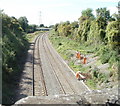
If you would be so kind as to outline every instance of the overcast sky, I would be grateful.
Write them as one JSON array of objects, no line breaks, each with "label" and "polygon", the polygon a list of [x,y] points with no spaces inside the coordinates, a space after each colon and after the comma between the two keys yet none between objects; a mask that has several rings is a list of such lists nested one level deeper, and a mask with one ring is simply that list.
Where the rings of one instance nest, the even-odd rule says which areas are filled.
[{"label": "overcast sky", "polygon": [[[29,22],[29,24],[35,24],[40,25],[38,24],[42,22],[42,23],[48,26],[54,24],[58,23],[62,21],[67,21],[67,20],[72,22],[73,21],[77,21],[78,19],[81,15],[81,11],[86,9],[88,8],[92,8],[94,10],[93,12],[95,15],[95,9],[103,7],[107,7],[108,11],[109,9],[111,14],[116,13],[117,13],[117,9],[116,6],[118,5],[118,1],[120,0],[0,0],[0,9],[4,9],[4,12],[10,16],[14,16],[14,17],[18,18],[22,16],[26,16]],[[40,20],[40,10],[41,12],[41,22]]]}]

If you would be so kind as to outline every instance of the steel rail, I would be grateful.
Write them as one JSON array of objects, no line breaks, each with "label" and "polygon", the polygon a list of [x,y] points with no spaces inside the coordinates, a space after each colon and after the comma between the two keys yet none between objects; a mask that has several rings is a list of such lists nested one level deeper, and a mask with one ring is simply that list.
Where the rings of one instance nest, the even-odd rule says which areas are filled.
[{"label": "steel rail", "polygon": [[[32,89],[32,95],[35,96],[35,80],[34,77],[35,78],[34,74],[35,68],[34,69],[35,61],[35,49],[36,51],[35,47],[36,46],[38,47],[36,48],[40,48],[39,47],[39,41],[42,35],[45,35],[43,34],[41,35],[39,35],[35,38],[33,50],[33,59],[32,64],[33,62],[32,67],[32,76],[33,74],[32,78],[33,77],[32,83],[32,87],[33,91]],[[44,92],[44,96],[47,96],[47,91],[44,79],[43,70],[41,65],[41,61],[39,58],[39,64],[40,62],[39,66],[40,64],[41,75],[42,76],[40,76],[42,80],[41,79],[43,90],[42,92]],[[40,54],[39,49],[37,51],[38,52],[38,56],[40,56]]]},{"label": "steel rail", "polygon": [[[41,63],[41,59],[39,57],[39,60],[41,72],[42,75],[41,75],[43,87],[45,88],[43,88],[44,90],[44,96],[48,96],[47,91],[47,90],[44,78],[43,69]],[[38,44],[38,54],[40,57],[40,48],[39,50],[40,46],[39,48],[39,43]],[[39,41],[40,43],[40,39],[38,39],[38,43]],[[43,35],[45,34],[41,35],[42,38]]]}]

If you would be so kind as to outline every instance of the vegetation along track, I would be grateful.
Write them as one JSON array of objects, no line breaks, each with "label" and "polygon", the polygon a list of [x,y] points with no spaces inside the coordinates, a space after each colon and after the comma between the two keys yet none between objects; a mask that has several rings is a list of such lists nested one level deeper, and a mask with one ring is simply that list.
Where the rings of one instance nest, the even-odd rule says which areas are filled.
[{"label": "vegetation along track", "polygon": [[61,58],[51,45],[48,39],[48,33],[44,33],[36,38],[35,43],[34,51],[33,68],[33,96],[46,96],[51,95],[68,94],[79,94],[84,92],[85,91],[89,91],[89,90],[83,83],[83,82],[77,80],[72,72],[69,67],[65,64]]}]

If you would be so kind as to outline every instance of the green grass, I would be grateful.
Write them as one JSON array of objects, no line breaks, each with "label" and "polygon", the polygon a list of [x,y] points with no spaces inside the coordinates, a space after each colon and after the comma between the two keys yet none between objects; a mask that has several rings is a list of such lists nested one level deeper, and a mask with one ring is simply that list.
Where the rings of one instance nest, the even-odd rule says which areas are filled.
[{"label": "green grass", "polygon": [[79,51],[83,54],[85,54],[93,52],[93,47],[90,46],[89,48],[87,45],[87,47],[84,45],[80,44],[80,43],[70,39],[71,38],[61,36],[57,36],[54,34],[55,35],[51,34],[51,36],[49,38],[53,45],[56,50],[61,54],[63,54],[67,55],[62,57],[68,58],[71,57],[67,54],[69,54],[69,50]]},{"label": "green grass", "polygon": [[36,36],[40,33],[43,33],[41,31],[37,31],[33,33],[26,34],[26,36],[25,36],[28,41],[29,42],[33,41]]},{"label": "green grass", "polygon": [[96,84],[95,80],[88,79],[86,83],[90,88],[91,89],[96,89]]},{"label": "green grass", "polygon": [[71,68],[76,72],[77,71],[87,72],[89,69],[89,67],[82,67],[81,63],[80,65],[75,65],[74,62],[76,61],[71,60],[72,57],[76,55],[76,53],[75,55],[76,51],[80,51],[81,53],[85,55],[93,52],[94,50],[94,48],[90,46],[86,45],[88,46],[79,43],[79,42],[74,41],[76,40],[72,40],[68,37],[59,36],[55,36],[57,35],[53,32],[52,31],[49,37],[49,38],[52,43],[54,47],[63,58],[63,59],[68,61],[70,63],[68,63]]},{"label": "green grass", "polygon": [[[76,51],[80,51],[81,53],[85,55],[90,54],[95,54],[92,56],[93,58],[97,56],[100,58],[95,62],[95,64],[93,65],[98,66],[102,65],[102,63],[107,63],[108,61],[111,65],[111,67],[113,63],[116,63],[116,60],[120,60],[117,57],[116,53],[115,52],[108,49],[107,48],[106,46],[102,44],[100,46],[100,44],[96,46],[95,46],[91,44],[90,46],[89,42],[87,42],[84,44],[79,44],[81,43],[74,41],[76,40],[72,40],[68,37],[60,36],[56,35],[55,31],[51,32],[49,38],[52,43],[54,47],[63,58],[63,59],[67,61],[69,66],[70,66],[72,70],[73,68],[73,71],[78,72],[76,71],[80,71],[84,73],[89,73],[90,69],[91,70],[90,74],[92,75],[92,79],[88,79],[85,83],[92,89],[97,89],[97,85],[99,84],[99,85],[103,83],[104,83],[104,84],[109,82],[108,79],[109,79],[109,75],[105,75],[104,73],[99,72],[98,68],[97,70],[95,69],[91,69],[91,66],[83,67],[83,65],[81,63],[77,65],[76,66],[75,61],[74,59],[70,59],[74,56],[75,56]],[[115,72],[111,71],[112,78],[115,78],[116,75]]]}]

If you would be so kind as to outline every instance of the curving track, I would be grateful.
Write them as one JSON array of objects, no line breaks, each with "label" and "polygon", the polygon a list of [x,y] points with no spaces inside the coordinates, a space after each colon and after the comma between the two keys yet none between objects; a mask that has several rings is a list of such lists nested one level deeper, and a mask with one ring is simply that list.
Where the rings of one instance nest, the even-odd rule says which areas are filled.
[{"label": "curving track", "polygon": [[83,82],[79,81],[75,78],[74,74],[72,71],[60,56],[51,45],[48,39],[48,33],[44,33],[36,38],[35,42],[34,51],[33,56],[34,54],[33,65],[33,96],[45,96],[52,95],[69,94],[80,94],[84,92],[85,91],[89,91],[89,89]]},{"label": "curving track", "polygon": [[[17,95],[16,101],[18,101],[14,104],[72,104],[77,104],[74,106],[77,106],[81,104],[103,104],[112,96],[111,100],[115,100],[113,99],[112,98],[117,98],[118,96],[118,92],[117,92],[113,94],[113,91],[108,90],[105,94],[104,90],[103,92],[99,91],[91,91],[82,81],[78,81],[75,77],[74,73],[65,62],[52,46],[48,38],[48,33],[45,33],[38,36],[33,43],[32,42],[30,48],[28,51],[28,57],[27,57],[23,72],[19,86],[19,89],[16,91]],[[89,92],[84,92],[87,91]]]}]

